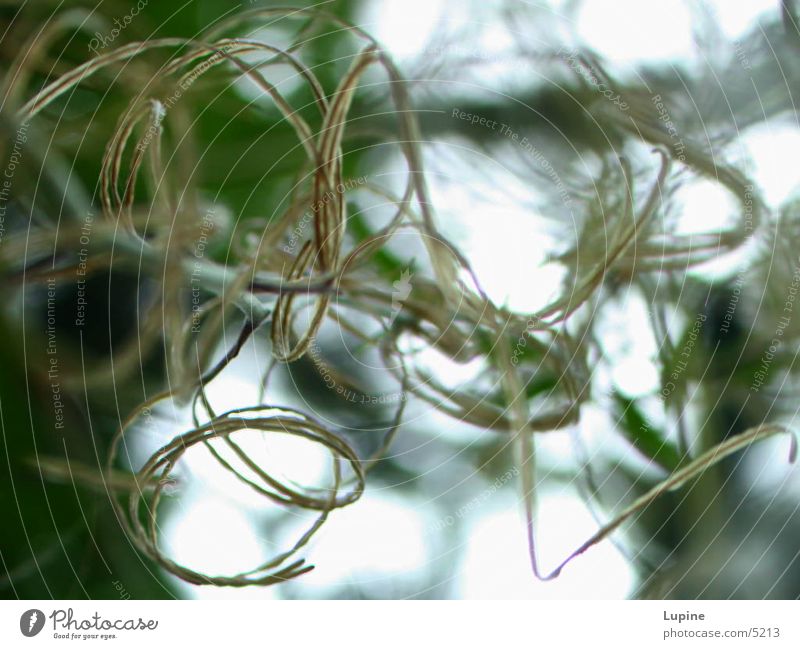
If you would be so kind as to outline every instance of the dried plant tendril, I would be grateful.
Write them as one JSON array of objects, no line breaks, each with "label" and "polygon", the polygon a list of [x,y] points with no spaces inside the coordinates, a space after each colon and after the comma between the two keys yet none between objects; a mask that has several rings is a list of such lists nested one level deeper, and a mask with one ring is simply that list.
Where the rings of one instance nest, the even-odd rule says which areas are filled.
[{"label": "dried plant tendril", "polygon": [[[177,437],[154,453],[134,475],[134,480],[124,491],[114,482],[108,482],[114,506],[120,521],[137,548],[170,573],[191,583],[229,586],[267,585],[295,577],[312,569],[300,559],[287,564],[307,543],[325,521],[331,510],[353,503],[360,497],[364,487],[364,473],[359,458],[344,441],[301,412],[282,409],[280,413],[269,414],[260,406],[229,411]],[[234,450],[245,466],[240,470],[225,462],[226,467],[264,496],[275,503],[319,512],[317,518],[292,547],[249,571],[234,575],[206,575],[179,564],[166,555],[159,544],[158,531],[158,510],[164,487],[172,481],[171,475],[185,454],[198,444],[208,444],[214,440],[223,440]],[[331,454],[333,481],[330,485],[303,489],[271,476],[251,461],[231,437],[252,434],[288,434],[322,446]],[[141,414],[153,406],[156,401],[151,401],[130,418],[115,440],[109,458],[107,469],[110,473],[118,450],[126,447],[125,433]],[[254,478],[243,477],[241,471],[249,468]],[[143,485],[155,484],[155,488],[144,490]],[[126,509],[119,500],[129,503]],[[344,489],[344,481],[351,485]],[[349,473],[345,475],[345,464]]]}]

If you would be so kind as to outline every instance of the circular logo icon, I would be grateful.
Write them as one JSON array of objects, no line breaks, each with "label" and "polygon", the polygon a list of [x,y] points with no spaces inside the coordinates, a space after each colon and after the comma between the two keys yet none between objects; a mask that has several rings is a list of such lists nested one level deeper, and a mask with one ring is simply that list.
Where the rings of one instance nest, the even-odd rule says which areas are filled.
[{"label": "circular logo icon", "polygon": [[30,609],[22,614],[20,621],[20,629],[23,635],[27,637],[32,637],[40,633],[44,626],[45,622],[45,616],[43,612],[37,609]]}]

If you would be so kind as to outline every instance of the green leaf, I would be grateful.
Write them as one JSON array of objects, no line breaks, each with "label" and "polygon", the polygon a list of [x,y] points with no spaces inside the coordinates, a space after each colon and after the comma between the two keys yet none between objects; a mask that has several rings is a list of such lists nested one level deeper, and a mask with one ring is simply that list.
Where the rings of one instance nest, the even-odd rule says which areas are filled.
[{"label": "green leaf", "polygon": [[[375,266],[384,276],[393,280],[405,270],[408,266],[393,254],[382,248],[372,254],[372,260]],[[348,227],[356,239],[359,244],[374,234],[367,225],[361,215],[356,213],[351,216],[348,221]]]},{"label": "green leaf", "polygon": [[618,418],[621,423],[621,432],[630,443],[645,456],[670,472],[674,471],[681,465],[682,457],[676,446],[667,439],[663,432],[654,428],[637,406],[635,401],[618,393],[614,393],[613,397],[618,411]]},{"label": "green leaf", "polygon": [[705,321],[705,316],[700,319],[696,319],[688,323],[681,337],[668,356],[662,359],[663,367],[661,375],[661,382],[664,387],[662,394],[667,404],[673,404],[676,400],[680,402],[684,400],[687,382],[690,377],[695,375],[695,370],[698,365],[697,355],[702,353],[702,343],[700,338],[702,334],[702,327]]}]

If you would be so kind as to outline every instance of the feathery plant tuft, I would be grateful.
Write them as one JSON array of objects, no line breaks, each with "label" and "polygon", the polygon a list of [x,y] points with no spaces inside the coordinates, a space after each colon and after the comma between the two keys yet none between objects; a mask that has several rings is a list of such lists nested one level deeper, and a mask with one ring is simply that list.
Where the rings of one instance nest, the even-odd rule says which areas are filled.
[{"label": "feathery plant tuft", "polygon": [[[603,355],[593,316],[612,300],[619,282],[672,300],[669,287],[701,265],[745,248],[769,228],[771,215],[752,180],[688,132],[679,150],[649,96],[616,80],[600,57],[585,49],[568,56],[529,51],[530,59],[557,68],[585,99],[585,115],[619,141],[636,148],[636,155],[621,155],[616,148],[593,148],[597,175],[560,169],[581,228],[575,242],[551,260],[570,270],[560,293],[535,313],[522,313],[492,301],[462,249],[442,234],[424,170],[422,126],[410,100],[412,87],[378,42],[363,30],[321,10],[269,8],[236,13],[191,38],[166,37],[110,46],[72,69],[54,64],[44,87],[33,90],[55,44],[86,22],[78,9],[48,24],[22,52],[3,80],[3,128],[9,135],[27,128],[26,156],[42,163],[40,182],[52,190],[52,214],[33,207],[35,188],[20,190],[22,210],[30,208],[30,223],[8,230],[0,248],[0,268],[27,289],[125,269],[137,273],[137,331],[114,346],[112,359],[92,359],[66,369],[64,384],[73,391],[137,381],[145,359],[163,350],[164,389],[144,396],[123,422],[110,447],[101,480],[44,459],[40,469],[53,480],[66,477],[110,493],[117,518],[139,551],[170,573],[190,583],[229,586],[268,585],[297,577],[312,569],[301,556],[304,548],[334,510],[356,503],[402,428],[407,405],[422,402],[455,419],[504,437],[516,453],[533,573],[542,580],[556,577],[569,562],[628,523],[666,493],[679,490],[734,453],[776,434],[792,435],[791,460],[797,455],[791,428],[779,421],[763,421],[711,445],[684,431],[677,441],[645,424],[635,400],[616,395],[626,442],[635,445],[661,478],[598,526],[599,531],[549,571],[540,567],[535,539],[536,445],[540,435],[577,425],[584,406],[593,402],[592,368]],[[205,574],[177,562],[161,544],[159,515],[182,488],[177,473],[185,455],[201,444],[236,479],[275,506],[312,513],[308,529],[266,561],[240,574]],[[369,452],[320,415],[276,400],[275,368],[296,366],[314,356],[325,326],[332,326],[376,354],[398,395],[387,425],[373,431]],[[238,123],[258,123],[269,110],[281,116],[262,136],[275,156],[263,169],[264,182],[288,168],[292,181],[274,214],[234,218],[220,197],[201,191],[207,148],[227,145],[201,128],[205,93],[217,90],[232,132]],[[719,185],[740,205],[736,218],[724,227],[692,235],[669,232],[673,196],[685,182],[700,179]],[[247,451],[246,438],[289,435],[326,452],[328,471],[319,484],[301,485],[259,464]],[[251,339],[268,342],[272,357],[253,382],[259,386],[259,401],[217,413],[208,388]],[[142,460],[136,449],[147,420],[189,407],[193,424]],[[358,177],[347,156],[366,142],[403,161],[402,182],[379,175]],[[418,359],[430,349],[459,364],[482,360],[482,376],[454,388]],[[349,51],[333,61],[314,63],[316,40],[322,32],[345,33]],[[392,207],[390,216],[376,226],[352,210],[370,197]],[[88,87],[103,101],[75,117],[66,109]],[[82,186],[69,167],[70,158],[95,169],[96,187]],[[271,101],[249,102],[228,89],[245,82]],[[540,169],[522,168],[528,183],[539,188],[552,182]],[[88,215],[94,214],[89,255],[78,258]],[[414,267],[395,264],[397,245],[415,250]],[[665,314],[655,307],[649,315],[654,333],[666,333]],[[595,91],[599,82],[625,100],[625,111]],[[278,43],[262,37],[263,26],[292,36]],[[284,92],[274,73],[287,70],[296,86]],[[67,136],[81,118],[87,121],[82,139]],[[332,366],[338,386],[354,380]],[[225,181],[235,183],[242,170],[233,164]],[[672,359],[660,358],[666,386]],[[589,485],[593,469],[587,460],[582,470]],[[586,499],[602,503],[601,493],[591,489]],[[663,99],[678,118],[681,104]],[[222,350],[233,329],[236,343]],[[663,403],[674,411],[679,395]],[[58,156],[44,155],[54,142]]]}]

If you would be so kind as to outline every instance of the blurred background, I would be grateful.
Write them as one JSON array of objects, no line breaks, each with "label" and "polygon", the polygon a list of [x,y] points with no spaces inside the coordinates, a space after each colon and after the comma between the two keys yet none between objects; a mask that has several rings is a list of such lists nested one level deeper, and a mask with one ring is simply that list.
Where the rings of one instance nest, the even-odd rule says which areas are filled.
[{"label": "blurred background", "polygon": [[[798,412],[798,321],[792,318],[799,279],[798,122],[794,93],[800,81],[798,11],[793,1],[577,0],[552,1],[336,0],[313,5],[371,33],[388,51],[407,80],[440,232],[468,258],[492,302],[518,314],[535,313],[561,295],[608,246],[608,224],[622,215],[620,158],[628,162],[637,212],[656,187],[648,238],[621,264],[609,269],[591,306],[577,313],[575,365],[587,375],[578,419],[537,436],[537,534],[544,571],[556,565],[626,504],[659,482],[685,456],[767,421],[793,426]],[[0,595],[5,598],[581,598],[797,598],[800,594],[800,473],[787,460],[788,442],[777,437],[727,459],[682,490],[671,492],[642,511],[618,533],[587,551],[551,582],[538,582],[530,570],[519,471],[508,436],[448,415],[378,372],[377,361],[334,326],[322,327],[316,354],[273,370],[269,387],[272,401],[306,410],[358,445],[365,432],[388,428],[400,399],[407,399],[404,420],[385,459],[371,470],[362,499],[333,513],[303,552],[314,571],[273,587],[224,588],[183,583],[134,550],[110,506],[99,473],[122,418],[169,381],[164,340],[144,322],[168,284],[139,257],[110,267],[97,260],[108,245],[93,229],[99,220],[98,178],[103,156],[132,88],[170,55],[148,51],[117,78],[113,69],[87,79],[46,108],[26,127],[15,120],[16,110],[54,79],[113,46],[167,37],[195,38],[221,20],[271,3],[180,2],[0,0],[4,188],[0,240],[3,304],[0,313]],[[202,248],[223,265],[235,245],[278,214],[296,179],[302,152],[290,145],[292,132],[264,89],[219,67],[186,89],[175,118],[195,138],[161,151],[176,173],[173,190],[192,187],[194,209],[211,220]],[[292,542],[309,523],[308,515],[269,504],[227,473],[207,451],[192,450],[164,507],[159,537],[176,560],[210,575],[244,572]],[[383,132],[393,127],[390,83],[376,74],[362,79],[348,121],[345,172],[401,194],[407,173],[399,147],[387,145]],[[207,389],[216,412],[256,404],[271,352],[268,337],[257,333]],[[312,30],[301,56],[331,93],[354,53],[351,32],[326,23]],[[188,406],[170,404],[136,424],[128,460],[134,466],[192,424]],[[249,449],[294,481],[312,483],[324,472],[325,454],[295,438]],[[375,261],[401,294],[413,294],[422,247],[401,232]],[[484,362],[459,363],[432,349],[414,352],[416,364],[450,389],[482,385]],[[392,211],[384,198],[348,193],[348,233],[357,238]],[[263,20],[246,22],[239,34],[283,46],[297,28]],[[300,106],[311,96],[292,70],[277,65],[266,72],[269,81]],[[69,263],[36,237],[62,223],[78,224]],[[541,402],[560,377],[543,373],[527,386],[532,404]],[[328,384],[342,376],[377,400],[343,399]],[[657,186],[659,144],[675,158],[666,183]],[[225,326],[216,353],[233,345],[240,329]],[[83,248],[98,265],[79,282]],[[169,295],[191,307],[192,289],[187,284]],[[665,129],[657,138],[647,134],[653,123]]]}]

